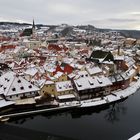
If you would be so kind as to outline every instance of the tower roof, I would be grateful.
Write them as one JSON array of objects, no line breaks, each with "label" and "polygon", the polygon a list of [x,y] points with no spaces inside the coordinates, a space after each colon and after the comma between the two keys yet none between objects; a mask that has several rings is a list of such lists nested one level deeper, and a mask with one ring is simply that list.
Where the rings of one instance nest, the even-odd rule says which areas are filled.
[{"label": "tower roof", "polygon": [[33,29],[35,29],[35,23],[33,18],[32,30]]}]

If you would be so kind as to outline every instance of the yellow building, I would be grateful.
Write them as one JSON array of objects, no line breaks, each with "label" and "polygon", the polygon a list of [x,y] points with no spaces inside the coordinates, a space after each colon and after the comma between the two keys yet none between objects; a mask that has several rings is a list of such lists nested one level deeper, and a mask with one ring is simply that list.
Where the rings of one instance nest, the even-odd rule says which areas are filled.
[{"label": "yellow building", "polygon": [[67,74],[65,74],[62,72],[58,72],[53,76],[54,78],[53,82],[54,80],[54,82],[67,81],[68,79],[68,78]]},{"label": "yellow building", "polygon": [[62,95],[73,94],[73,89],[74,91],[71,81],[66,81],[56,82],[50,81],[46,81],[42,88],[41,87],[40,93],[41,95],[46,96],[49,94],[53,95],[57,97],[57,96]]},{"label": "yellow building", "polygon": [[41,87],[40,94],[42,95],[46,95],[47,97],[48,94],[55,95],[55,83],[52,81],[46,81],[42,88]]},{"label": "yellow building", "polygon": [[73,88],[71,81],[63,81],[59,82],[56,82],[55,84],[56,94],[57,96],[62,95],[73,94],[74,89]]}]

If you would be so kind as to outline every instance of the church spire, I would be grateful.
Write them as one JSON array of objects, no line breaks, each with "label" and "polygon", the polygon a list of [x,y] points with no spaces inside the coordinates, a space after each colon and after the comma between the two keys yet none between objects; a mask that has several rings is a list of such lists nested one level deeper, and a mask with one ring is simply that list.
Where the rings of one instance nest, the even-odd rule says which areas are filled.
[{"label": "church spire", "polygon": [[32,37],[35,38],[35,29],[36,31],[35,27],[35,23],[33,18],[32,30]]},{"label": "church spire", "polygon": [[33,18],[32,30],[33,29],[35,29],[35,23]]}]

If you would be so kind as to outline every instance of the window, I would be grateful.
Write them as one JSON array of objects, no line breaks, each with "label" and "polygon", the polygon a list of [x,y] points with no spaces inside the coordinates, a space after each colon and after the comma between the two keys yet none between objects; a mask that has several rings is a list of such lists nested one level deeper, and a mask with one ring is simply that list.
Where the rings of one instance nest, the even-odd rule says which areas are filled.
[{"label": "window", "polygon": [[30,88],[32,88],[32,85],[27,86]]},{"label": "window", "polygon": [[20,79],[16,82],[21,83],[21,80]]},{"label": "window", "polygon": [[78,87],[82,87],[83,86],[79,83],[77,83]]},{"label": "window", "polygon": [[94,83],[90,80],[88,81],[90,85],[94,85]]},{"label": "window", "polygon": [[24,89],[23,85],[22,87],[20,87],[21,90],[25,90]]},{"label": "window", "polygon": [[16,91],[16,88],[12,88],[12,91]]},{"label": "window", "polygon": [[59,86],[58,85],[59,89],[63,89],[61,88],[63,87]]},{"label": "window", "polygon": [[15,96],[18,97],[18,95]]}]

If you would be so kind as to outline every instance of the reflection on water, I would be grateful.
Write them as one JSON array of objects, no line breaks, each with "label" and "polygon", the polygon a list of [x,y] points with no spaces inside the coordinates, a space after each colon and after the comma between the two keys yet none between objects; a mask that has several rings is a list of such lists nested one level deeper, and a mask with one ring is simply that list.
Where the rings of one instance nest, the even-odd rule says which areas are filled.
[{"label": "reflection on water", "polygon": [[[119,121],[119,115],[122,114],[126,114],[127,108],[128,107],[125,107],[123,103],[118,102],[116,103],[111,104],[109,105],[101,106],[94,108],[96,107],[84,108],[74,109],[74,110],[62,112],[50,113],[45,113],[38,115],[44,117],[47,119],[50,119],[55,118],[59,116],[60,117],[65,117],[69,116],[73,119],[80,118],[83,116],[92,116],[90,115],[97,113],[95,114],[99,114],[102,111],[106,110],[106,115],[105,113],[104,118],[107,122],[108,121],[112,123],[116,121]],[[30,115],[32,116],[22,117],[18,117],[14,118],[9,121],[10,122],[21,125],[27,122],[28,121],[35,120],[33,119],[39,116],[37,115],[34,116]]]},{"label": "reflection on water", "polygon": [[112,123],[116,122],[114,121],[119,121],[120,119],[119,120],[120,115],[125,115],[127,111],[127,108],[124,104],[120,103],[122,104],[117,103],[112,105],[111,105],[109,109],[107,111],[107,113],[106,113],[104,118],[108,121]]},{"label": "reflection on water", "polygon": [[139,132],[140,132],[140,126],[138,122],[140,122],[140,112],[139,108],[140,104],[140,93],[138,92],[133,96],[132,96],[125,100],[124,101],[101,107],[95,108],[91,108],[75,109],[70,111],[58,113],[45,113],[40,115],[34,116],[29,116],[25,118],[16,118],[8,122],[12,125],[20,126],[20,127],[33,129],[34,130],[38,130],[42,132],[47,132],[62,136],[70,137],[75,139],[88,140],[105,140],[103,139],[112,140],[122,140],[127,139]]}]

